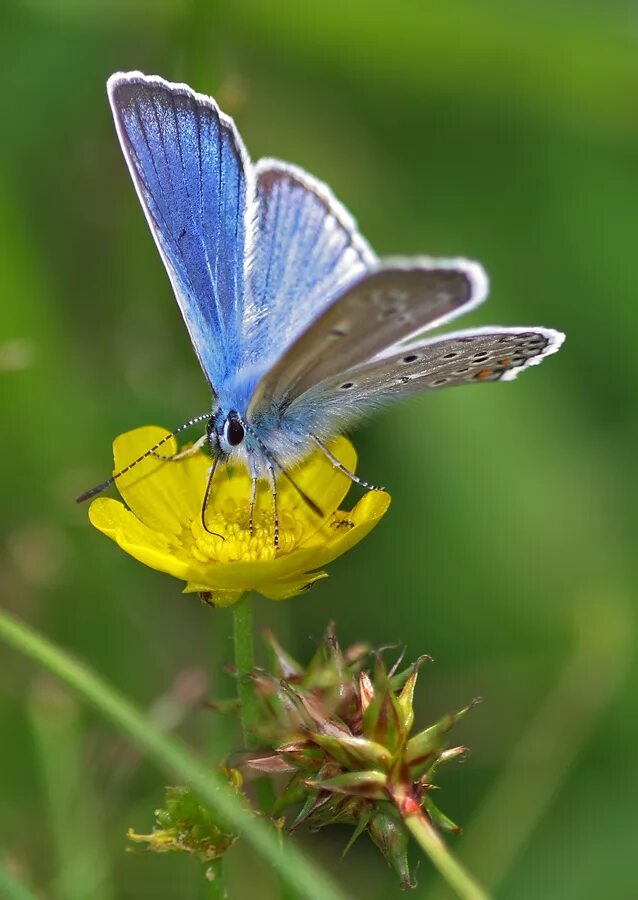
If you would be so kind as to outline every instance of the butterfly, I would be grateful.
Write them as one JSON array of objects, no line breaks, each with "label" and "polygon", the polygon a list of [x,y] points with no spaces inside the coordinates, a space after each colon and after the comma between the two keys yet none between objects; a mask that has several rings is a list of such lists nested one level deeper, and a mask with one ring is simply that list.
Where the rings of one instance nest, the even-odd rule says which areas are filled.
[{"label": "butterfly", "polygon": [[[427,338],[423,334],[475,308],[487,297],[488,281],[481,264],[461,258],[437,259],[426,257],[378,259],[357,228],[354,219],[326,185],[294,165],[268,158],[252,163],[234,123],[211,98],[158,77],[134,72],[113,74],[108,82],[108,94],[120,143],[140,201],[167,272],[197,356],[213,393],[212,410],[189,420],[114,476],[77,499],[93,497],[149,454],[175,459],[204,448],[212,459],[202,509],[202,524],[206,529],[206,509],[218,463],[237,458],[246,464],[251,474],[250,530],[259,480],[268,480],[272,492],[274,540],[278,545],[277,481],[313,450],[320,450],[354,482],[375,489],[346,469],[331,452],[327,442],[377,408],[420,392],[464,384],[509,380],[560,348],[564,334],[542,327],[483,327]],[[160,444],[186,428],[205,422],[205,432],[192,447],[173,457],[160,456]],[[320,513],[314,499],[303,498]]]}]

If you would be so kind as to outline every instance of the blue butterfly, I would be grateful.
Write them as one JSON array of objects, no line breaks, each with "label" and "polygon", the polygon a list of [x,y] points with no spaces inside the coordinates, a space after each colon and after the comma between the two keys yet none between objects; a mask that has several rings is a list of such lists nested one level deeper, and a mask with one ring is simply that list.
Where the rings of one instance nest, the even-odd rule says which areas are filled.
[{"label": "blue butterfly", "polygon": [[[220,111],[214,100],[182,85],[134,72],[114,74],[108,81],[108,93],[120,142],[134,183],[200,363],[213,393],[213,410],[190,420],[175,431],[206,421],[206,432],[187,453],[207,447],[212,459],[202,510],[202,525],[217,464],[239,457],[252,473],[251,526],[258,479],[268,479],[273,496],[274,540],[278,543],[277,476],[284,475],[310,452],[319,449],[354,481],[373,489],[344,468],[325,443],[376,408],[418,392],[462,384],[509,379],[559,349],[565,335],[551,329],[532,327],[474,329],[427,339],[421,334],[475,308],[487,296],[488,280],[480,264],[462,259],[392,258],[380,261],[358,231],[355,221],[327,186],[299,168],[271,158],[252,163],[232,119]],[[77,499],[92,497],[120,476],[121,472]],[[141,457],[157,453],[162,441]]]}]

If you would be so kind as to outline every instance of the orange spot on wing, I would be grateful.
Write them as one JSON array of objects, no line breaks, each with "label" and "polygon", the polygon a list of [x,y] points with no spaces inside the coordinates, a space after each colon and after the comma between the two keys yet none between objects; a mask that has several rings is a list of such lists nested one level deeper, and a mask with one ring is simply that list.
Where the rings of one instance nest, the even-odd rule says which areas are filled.
[{"label": "orange spot on wing", "polygon": [[511,358],[507,357],[502,359],[498,361],[500,365],[507,366],[511,366],[512,362]]},{"label": "orange spot on wing", "polygon": [[493,370],[491,369],[484,369],[477,372],[475,377],[478,379],[484,379],[488,377],[493,374]]}]

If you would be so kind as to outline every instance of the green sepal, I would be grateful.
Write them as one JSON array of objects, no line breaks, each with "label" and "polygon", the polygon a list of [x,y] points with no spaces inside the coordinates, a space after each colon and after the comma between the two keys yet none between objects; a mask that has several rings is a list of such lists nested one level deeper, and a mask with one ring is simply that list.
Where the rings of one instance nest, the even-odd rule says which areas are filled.
[{"label": "green sepal", "polygon": [[[322,795],[318,790],[310,790],[308,794],[305,802],[289,829],[290,832],[294,831],[315,813],[320,807],[332,800],[331,794],[326,794]],[[306,791],[308,788],[307,784],[304,784]]]},{"label": "green sepal", "polygon": [[336,737],[347,736],[351,733],[345,724],[336,717],[323,714],[317,707],[315,703],[310,702],[305,691],[296,691],[286,683],[281,681],[281,691],[293,705],[298,714],[302,728],[311,731],[317,730],[323,734],[330,735]]},{"label": "green sepal", "polygon": [[434,824],[444,831],[449,833],[458,834],[462,834],[462,828],[455,823],[437,807],[429,795],[426,795],[424,803],[427,812]]},{"label": "green sepal", "polygon": [[304,783],[310,788],[333,793],[348,794],[374,800],[387,799],[387,778],[385,774],[374,770],[369,771],[349,772],[325,779],[306,779]]},{"label": "green sepal", "polygon": [[468,756],[469,752],[468,748],[462,745],[444,750],[439,753],[432,764],[420,778],[419,780],[431,784],[441,764],[458,759],[462,760]]},{"label": "green sepal", "polygon": [[360,818],[363,809],[367,808],[368,800],[341,794],[328,794],[329,800],[307,819],[312,831],[317,831],[326,826],[337,824],[356,825]]},{"label": "green sepal", "polygon": [[308,790],[306,786],[302,784],[300,775],[295,775],[279,793],[274,802],[272,810],[272,815],[276,817],[282,814],[287,808],[304,802],[308,794]]},{"label": "green sepal", "polygon": [[391,690],[384,664],[378,654],[376,661],[374,676],[374,696],[363,715],[363,735],[368,739],[376,742],[387,748],[392,755],[397,751],[404,741],[407,735],[402,728],[402,713],[396,696]]},{"label": "green sepal", "polygon": [[408,676],[405,681],[398,697],[397,702],[401,712],[402,718],[402,729],[405,736],[411,731],[414,721],[413,698],[419,671],[424,663],[432,658],[428,655],[423,655],[416,660],[409,670]]},{"label": "green sepal", "polygon": [[333,690],[348,679],[346,664],[339,644],[336,637],[334,622],[330,622],[326,630],[324,637],[307,667],[302,683],[304,690]]},{"label": "green sepal", "polygon": [[409,740],[405,749],[404,760],[409,769],[411,778],[415,779],[425,772],[436,762],[436,758],[442,749],[445,737],[454,724],[470,710],[474,703],[456,712],[446,714],[433,725],[419,733]]},{"label": "green sepal", "polygon": [[263,639],[268,649],[272,664],[272,669],[277,678],[295,682],[301,680],[304,674],[304,668],[288,653],[281,646],[270,629],[266,628],[262,633]]},{"label": "green sepal", "polygon": [[364,768],[377,768],[386,771],[391,761],[391,757],[387,749],[377,742],[361,737],[357,737],[345,734],[338,737],[324,734],[312,734],[312,740],[326,751],[336,760],[347,769]]},{"label": "green sepal", "polygon": [[367,828],[373,813],[372,808],[366,808],[361,815],[353,833],[342,852],[342,857],[343,859],[361,835]]},{"label": "green sepal", "polygon": [[371,839],[383,855],[391,867],[396,871],[400,878],[404,889],[413,889],[417,886],[410,873],[408,857],[409,835],[400,819],[389,805],[387,808],[380,808],[372,817],[368,825],[368,829]]},{"label": "green sepal", "polygon": [[276,748],[276,752],[281,755],[284,759],[292,764],[299,770],[316,771],[322,766],[325,760],[325,753],[311,741],[304,740],[283,744]]},{"label": "green sepal", "polygon": [[294,764],[288,761],[282,756],[278,754],[272,754],[268,756],[254,756],[246,761],[245,765],[256,772],[268,775],[290,774],[295,772],[297,768]]}]

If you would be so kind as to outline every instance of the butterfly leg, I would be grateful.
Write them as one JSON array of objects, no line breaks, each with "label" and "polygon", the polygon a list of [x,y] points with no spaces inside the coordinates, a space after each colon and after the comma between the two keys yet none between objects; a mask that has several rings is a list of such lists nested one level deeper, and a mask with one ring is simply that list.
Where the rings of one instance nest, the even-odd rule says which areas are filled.
[{"label": "butterfly leg", "polygon": [[152,451],[150,455],[162,461],[170,461],[175,462],[186,458],[199,452],[205,444],[208,439],[208,435],[204,434],[190,447],[175,454],[176,455],[169,456]]},{"label": "butterfly leg", "polygon": [[350,480],[368,490],[381,491],[385,490],[384,487],[371,484],[365,481],[346,468],[330,450],[315,435],[311,434],[312,439],[322,452],[323,452],[333,465],[337,469],[347,476]]},{"label": "butterfly leg", "polygon": [[277,500],[277,494],[276,477],[274,465],[268,461],[267,465],[273,504],[274,545],[276,549],[279,547],[279,524]]},{"label": "butterfly leg", "polygon": [[[324,514],[320,507],[316,504],[296,482],[275,456],[267,450],[263,442],[251,426],[247,422],[240,420],[243,427],[251,436],[266,458],[272,463],[288,481],[299,494],[304,501],[309,507],[318,517],[323,518]],[[255,470],[253,470],[253,490],[256,490],[256,485],[254,480],[256,476]],[[266,464],[271,467],[270,462]],[[277,494],[274,490],[272,494]]]},{"label": "butterfly leg", "polygon": [[249,531],[251,538],[254,533],[254,517],[257,489],[257,474],[253,465],[251,465],[251,488],[249,506]]},{"label": "butterfly leg", "polygon": [[219,460],[217,456],[209,468],[206,488],[201,510],[201,523],[204,530],[211,535],[219,537],[223,540],[226,539],[220,534],[212,531],[207,527],[206,520],[206,512],[212,489],[213,481]]}]

